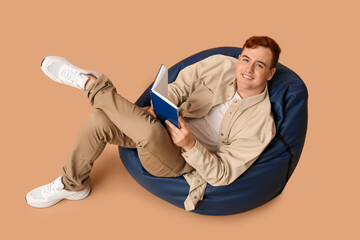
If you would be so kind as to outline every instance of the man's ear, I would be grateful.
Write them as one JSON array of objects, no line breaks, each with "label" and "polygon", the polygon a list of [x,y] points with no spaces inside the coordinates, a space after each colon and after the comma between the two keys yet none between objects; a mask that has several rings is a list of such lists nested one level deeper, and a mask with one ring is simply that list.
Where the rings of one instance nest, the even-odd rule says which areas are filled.
[{"label": "man's ear", "polygon": [[276,71],[276,68],[275,67],[269,71],[269,75],[267,80],[269,80],[267,81],[271,80],[274,75]]}]

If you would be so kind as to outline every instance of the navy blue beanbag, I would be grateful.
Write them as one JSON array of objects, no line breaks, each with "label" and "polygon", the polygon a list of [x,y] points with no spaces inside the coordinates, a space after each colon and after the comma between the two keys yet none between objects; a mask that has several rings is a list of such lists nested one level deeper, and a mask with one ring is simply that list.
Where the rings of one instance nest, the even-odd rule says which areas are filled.
[{"label": "navy blue beanbag", "polygon": [[[299,76],[282,64],[278,63],[276,72],[272,80],[268,82],[269,93],[277,131],[277,135],[251,167],[230,185],[215,187],[208,184],[205,193],[203,200],[199,202],[193,212],[208,215],[228,215],[243,212],[257,207],[273,199],[281,193],[294,170],[299,160],[305,140],[308,116],[307,107],[308,94],[306,86]],[[189,186],[183,177],[169,178],[161,178],[150,175],[142,166],[137,154],[137,150],[119,147],[120,157],[125,167],[134,179],[146,189],[155,195],[179,207],[184,209],[184,202],[188,194]],[[169,69],[169,83],[174,81],[180,71],[187,66],[197,62],[212,55],[221,54],[237,58],[243,49],[232,47],[219,47],[200,52],[181,61]],[[139,106],[150,106],[150,85],[135,103]]]}]

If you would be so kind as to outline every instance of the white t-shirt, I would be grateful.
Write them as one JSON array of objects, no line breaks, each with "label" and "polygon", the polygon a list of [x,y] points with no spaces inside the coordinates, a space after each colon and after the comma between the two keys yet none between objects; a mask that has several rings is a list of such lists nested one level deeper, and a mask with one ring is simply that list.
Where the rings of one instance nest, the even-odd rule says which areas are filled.
[{"label": "white t-shirt", "polygon": [[215,153],[217,150],[217,143],[219,131],[221,124],[223,118],[228,108],[232,103],[235,99],[241,99],[237,91],[233,98],[229,101],[218,105],[212,108],[209,113],[205,117],[196,119],[187,119],[186,121],[191,131],[194,138],[208,150],[212,153]]}]

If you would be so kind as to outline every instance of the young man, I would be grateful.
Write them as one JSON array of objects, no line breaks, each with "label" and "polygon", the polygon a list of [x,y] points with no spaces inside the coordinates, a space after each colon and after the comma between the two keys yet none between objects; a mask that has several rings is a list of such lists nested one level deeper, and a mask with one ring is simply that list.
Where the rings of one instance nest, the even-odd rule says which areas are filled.
[{"label": "young man", "polygon": [[175,81],[169,85],[169,99],[179,107],[179,115],[180,129],[166,121],[167,129],[158,121],[151,107],[147,109],[139,108],[119,95],[113,85],[107,77],[96,72],[84,70],[74,66],[68,60],[58,57],[46,57],[40,66],[48,77],[55,81],[82,89],[96,111],[91,114],[81,131],[63,169],[63,174],[53,182],[30,191],[25,197],[29,205],[40,208],[52,206],[63,199],[78,200],[87,197],[90,192],[90,172],[94,162],[100,155],[107,143],[138,149],[139,158],[144,168],[152,175],[162,177],[175,177],[183,174],[190,186],[189,194],[184,204],[186,210],[193,210],[198,202],[202,199],[207,183],[218,186],[230,184],[251,166],[275,135],[275,127],[266,82],[273,77],[280,52],[278,44],[270,37],[252,37],[245,42],[242,52],[238,59],[221,55],[211,56],[182,70]]}]

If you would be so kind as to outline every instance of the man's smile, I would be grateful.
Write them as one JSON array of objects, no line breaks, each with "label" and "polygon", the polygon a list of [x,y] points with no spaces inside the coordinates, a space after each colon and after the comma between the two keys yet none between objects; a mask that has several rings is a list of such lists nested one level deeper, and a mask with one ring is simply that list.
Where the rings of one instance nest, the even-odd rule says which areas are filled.
[{"label": "man's smile", "polygon": [[248,75],[242,74],[243,77],[250,80],[254,79],[254,78]]}]

